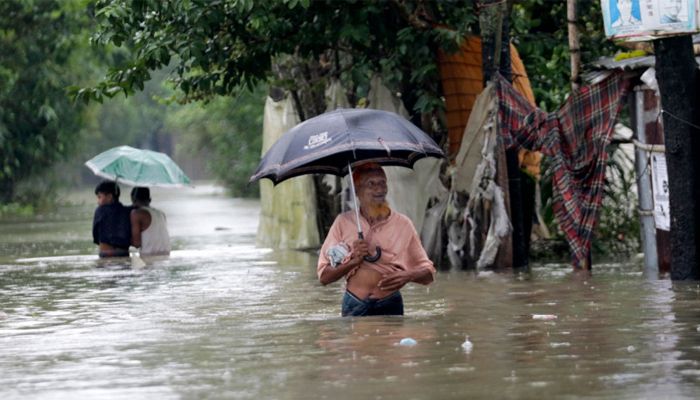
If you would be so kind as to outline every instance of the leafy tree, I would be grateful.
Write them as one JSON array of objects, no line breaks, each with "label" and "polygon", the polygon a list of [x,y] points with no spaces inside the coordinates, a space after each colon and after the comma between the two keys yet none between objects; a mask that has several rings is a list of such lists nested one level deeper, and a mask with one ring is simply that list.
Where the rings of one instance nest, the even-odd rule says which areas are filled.
[{"label": "leafy tree", "polygon": [[[566,2],[557,0],[522,0],[514,4],[512,18],[512,37],[526,66],[536,98],[543,109],[552,111],[562,104],[571,90],[569,82],[570,77]],[[581,61],[584,65],[597,59],[614,53],[618,48],[613,42],[606,39],[604,32],[599,0],[577,0],[578,27],[580,34]]]},{"label": "leafy tree", "polygon": [[12,201],[16,194],[16,186],[19,181],[43,171],[57,161],[69,154],[73,143],[80,135],[80,108],[74,106],[64,91],[67,85],[78,81],[82,69],[75,55],[80,47],[80,33],[88,21],[84,11],[86,2],[78,0],[61,1],[51,0],[5,0],[0,3],[0,203]]},{"label": "leafy tree", "polygon": [[166,130],[180,138],[178,152],[185,151],[190,154],[196,152],[206,155],[207,169],[229,188],[231,195],[238,197],[259,197],[259,185],[248,184],[248,177],[253,173],[259,161],[262,142],[263,109],[266,95],[264,87],[260,86],[251,92],[243,92],[235,97],[218,97],[207,103],[195,102],[178,108],[168,115],[166,122]]},{"label": "leafy tree", "polygon": [[[182,91],[181,102],[205,100],[217,95],[233,95],[243,87],[251,89],[261,82],[288,89],[296,101],[303,120],[323,112],[323,89],[329,79],[338,77],[347,89],[352,103],[366,94],[369,79],[373,73],[381,73],[386,84],[401,94],[414,122],[431,131],[439,141],[445,133],[438,114],[442,107],[436,52],[440,49],[455,50],[464,34],[475,31],[476,11],[471,1],[392,0],[384,1],[273,0],[264,2],[249,0],[151,0],[96,0],[94,5],[98,28],[93,38],[96,43],[123,46],[133,50],[132,54],[110,70],[104,80],[93,86],[75,92],[76,97],[87,101],[141,89],[153,71],[174,64],[172,79],[176,88]],[[566,10],[563,2],[552,0],[525,0],[515,3],[512,19],[512,35],[528,68],[537,97],[545,108],[551,109],[562,102],[569,91]],[[590,61],[614,47],[604,38],[598,1],[580,0],[580,25],[584,63]]]},{"label": "leafy tree", "polygon": [[[182,93],[181,102],[209,100],[218,95],[235,95],[244,88],[251,89],[264,82],[289,91],[296,103],[302,121],[325,111],[323,92],[330,79],[340,79],[353,103],[366,94],[372,73],[381,73],[386,84],[401,94],[408,109],[413,111],[413,121],[433,131],[439,140],[444,131],[437,114],[442,107],[436,54],[439,48],[455,49],[475,19],[468,1],[322,1],[276,0],[263,2],[248,0],[177,0],[163,1],[129,0],[116,1],[98,0],[94,3],[98,29],[93,38],[99,44],[123,46],[132,50],[132,56],[109,71],[105,79],[92,87],[74,91],[76,98],[86,101],[99,100],[121,93],[128,95],[141,88],[154,71],[173,64],[172,82]],[[245,176],[247,169],[238,164],[225,171]],[[210,139],[231,139],[217,134]]]},{"label": "leafy tree", "polygon": [[[125,45],[133,49],[133,58],[111,70],[105,80],[93,87],[76,92],[77,97],[83,99],[99,99],[121,92],[128,94],[142,87],[152,71],[175,61],[174,82],[184,94],[182,101],[205,99],[215,95],[230,95],[242,87],[253,88],[257,82],[267,81],[275,71],[278,79],[274,84],[293,90],[306,89],[308,93],[320,87],[323,79],[332,76],[345,80],[351,95],[362,91],[373,71],[383,73],[385,81],[402,93],[410,110],[429,112],[440,107],[435,51],[440,47],[456,48],[459,40],[474,20],[469,1],[346,1],[276,0],[263,2],[250,0],[218,0],[206,1],[184,0],[157,1],[135,0],[110,1],[97,0],[95,6],[99,29],[94,36],[96,43]],[[283,55],[292,56],[302,63],[284,63]],[[310,114],[319,112],[311,107],[306,107]]]},{"label": "leafy tree", "polygon": [[21,1],[17,0],[0,1],[0,94],[0,203],[10,202],[14,197],[17,182],[42,171],[69,153],[71,144],[79,132],[80,112],[65,94],[65,86],[77,80],[77,70],[71,70],[69,66],[75,66],[72,56],[77,45],[78,33],[86,20],[81,10],[84,2],[75,1],[63,2],[52,0]]}]

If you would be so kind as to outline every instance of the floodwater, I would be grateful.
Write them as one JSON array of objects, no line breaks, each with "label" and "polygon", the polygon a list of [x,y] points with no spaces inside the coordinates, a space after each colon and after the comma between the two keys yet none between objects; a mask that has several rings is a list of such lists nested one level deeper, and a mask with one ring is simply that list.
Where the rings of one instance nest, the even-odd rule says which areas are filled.
[{"label": "floodwater", "polygon": [[[432,286],[410,285],[403,290],[407,315],[399,317],[340,318],[341,284],[320,287],[315,278],[315,255],[302,252],[276,252],[254,246],[259,202],[228,198],[217,187],[202,185],[194,189],[153,192],[154,204],[167,212],[175,252],[168,258],[148,260],[146,268],[132,268],[128,259],[106,264],[98,262],[90,236],[94,199],[89,190],[73,199],[78,205],[26,221],[0,222],[0,397],[4,399],[438,399],[618,399],[700,399],[700,287],[696,284],[644,279],[639,264],[597,264],[590,279],[575,278],[565,264],[535,265],[529,275],[441,272]],[[413,346],[398,345],[406,337],[416,340]],[[470,351],[461,347],[467,334],[472,345]]]}]

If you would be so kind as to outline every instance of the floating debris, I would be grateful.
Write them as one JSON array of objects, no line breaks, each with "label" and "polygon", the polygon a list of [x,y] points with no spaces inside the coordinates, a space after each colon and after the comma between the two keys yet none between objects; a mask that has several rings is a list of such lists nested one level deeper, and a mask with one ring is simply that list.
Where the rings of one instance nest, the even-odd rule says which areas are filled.
[{"label": "floating debris", "polygon": [[463,342],[461,346],[463,350],[467,353],[469,353],[472,351],[473,347],[473,343],[469,340],[469,336],[467,335],[464,342]]},{"label": "floating debris", "polygon": [[409,346],[407,347],[415,346],[417,343],[417,341],[412,338],[408,337],[407,338],[403,338],[399,343],[399,345],[404,346]]},{"label": "floating debris", "polygon": [[537,320],[556,320],[558,317],[556,315],[550,314],[533,314],[532,317],[532,319]]},{"label": "floating debris", "polygon": [[554,343],[550,343],[549,347],[554,348],[569,347],[572,345],[568,342],[556,342]]}]

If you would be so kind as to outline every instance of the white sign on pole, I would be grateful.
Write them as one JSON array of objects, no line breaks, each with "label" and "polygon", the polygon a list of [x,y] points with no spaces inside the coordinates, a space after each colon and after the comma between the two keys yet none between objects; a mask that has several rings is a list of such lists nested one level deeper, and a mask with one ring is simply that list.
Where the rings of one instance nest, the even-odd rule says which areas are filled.
[{"label": "white sign on pole", "polygon": [[610,38],[631,41],[651,40],[660,37],[671,35],[693,33],[698,31],[698,11],[700,7],[700,0],[601,0],[601,5],[606,35]]},{"label": "white sign on pole", "polygon": [[654,203],[654,219],[656,228],[661,230],[670,231],[670,215],[669,186],[665,154],[653,152],[651,157],[652,179],[652,188]]}]

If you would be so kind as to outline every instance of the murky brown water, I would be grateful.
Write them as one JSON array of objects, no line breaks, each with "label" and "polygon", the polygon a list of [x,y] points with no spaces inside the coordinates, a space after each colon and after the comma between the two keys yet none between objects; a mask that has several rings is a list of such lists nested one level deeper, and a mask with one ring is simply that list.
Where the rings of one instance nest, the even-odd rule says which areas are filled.
[{"label": "murky brown water", "polygon": [[[595,265],[595,275],[587,281],[573,278],[567,265],[536,265],[528,276],[442,272],[432,287],[410,286],[403,290],[407,314],[401,318],[339,318],[340,284],[322,287],[315,280],[315,256],[300,252],[274,252],[254,247],[258,202],[228,198],[209,185],[190,190],[153,192],[154,204],[167,212],[175,249],[170,258],[151,260],[145,269],[132,269],[127,261],[100,265],[89,239],[94,199],[89,191],[80,196],[86,203],[26,222],[0,221],[0,399],[221,399],[453,399],[476,398],[503,399],[588,398],[595,399],[700,398],[700,288],[697,283],[681,284],[643,278],[639,264]],[[473,345],[470,353],[460,347],[468,334]],[[413,338],[417,344],[411,347],[398,345],[402,338]]]}]

